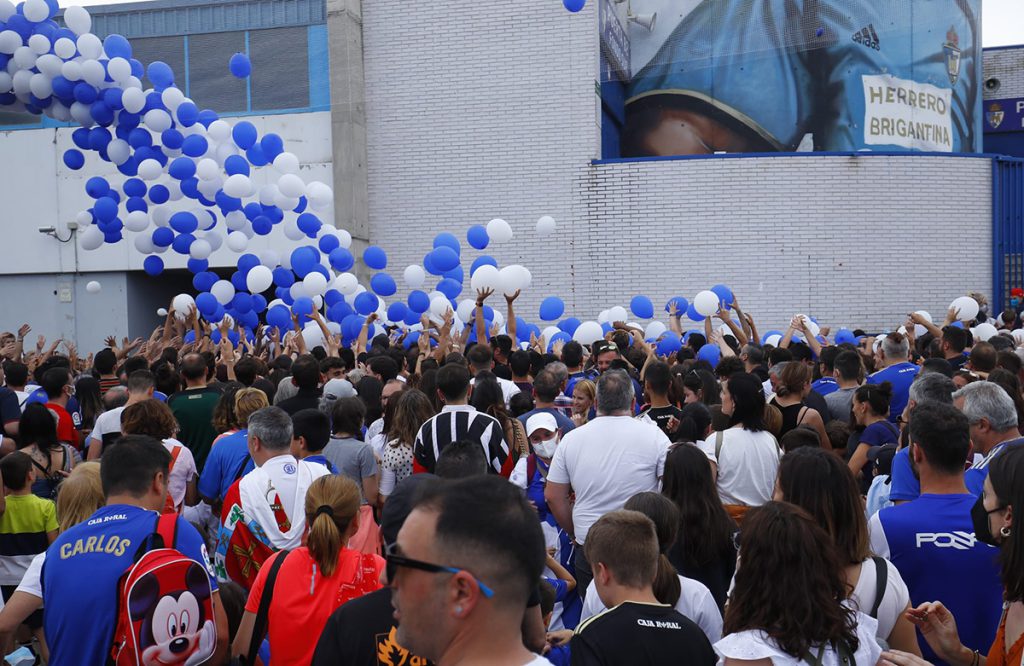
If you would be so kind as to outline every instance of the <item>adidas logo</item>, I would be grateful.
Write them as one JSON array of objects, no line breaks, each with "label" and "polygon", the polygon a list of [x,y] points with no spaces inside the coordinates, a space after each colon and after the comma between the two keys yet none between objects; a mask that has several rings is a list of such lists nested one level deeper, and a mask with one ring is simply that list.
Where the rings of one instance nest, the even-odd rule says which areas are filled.
[{"label": "adidas logo", "polygon": [[852,36],[852,40],[856,43],[875,50],[880,50],[880,40],[872,24],[869,25],[856,32]]}]

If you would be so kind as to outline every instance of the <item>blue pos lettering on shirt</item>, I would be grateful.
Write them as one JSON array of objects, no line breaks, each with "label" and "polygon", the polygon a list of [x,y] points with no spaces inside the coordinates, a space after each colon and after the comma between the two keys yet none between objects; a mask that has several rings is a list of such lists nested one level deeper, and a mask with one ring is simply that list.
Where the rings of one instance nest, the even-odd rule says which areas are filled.
[{"label": "blue pos lettering on shirt", "polygon": [[[100,508],[87,520],[67,530],[48,548],[42,572],[45,632],[50,646],[50,666],[74,666],[105,663],[110,655],[117,619],[117,585],[120,578],[133,563],[141,546],[143,551],[156,529],[158,513],[130,505],[111,505]],[[199,534],[185,519],[179,517],[175,548],[184,555],[205,565],[213,591],[218,589],[205,544]]]}]

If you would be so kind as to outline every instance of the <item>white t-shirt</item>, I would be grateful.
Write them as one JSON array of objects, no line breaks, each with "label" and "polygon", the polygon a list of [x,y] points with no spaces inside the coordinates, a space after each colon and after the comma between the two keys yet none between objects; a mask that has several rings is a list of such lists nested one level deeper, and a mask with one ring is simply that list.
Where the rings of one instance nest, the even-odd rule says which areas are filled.
[{"label": "white t-shirt", "polygon": [[670,441],[656,425],[635,419],[631,416],[600,416],[581,427],[574,429],[562,437],[553,457],[547,479],[550,482],[570,485],[577,495],[572,514],[575,540],[582,545],[591,526],[603,515],[622,508],[626,501],[635,494],[647,491],[659,492]]},{"label": "white t-shirt", "polygon": [[[506,407],[510,404],[510,401],[513,396],[521,392],[520,388],[513,381],[497,377],[494,379],[496,379],[502,392]],[[470,381],[472,386],[475,382],[475,377]]]},{"label": "white t-shirt", "polygon": [[[722,638],[723,619],[714,598],[708,588],[697,580],[679,576],[681,587],[681,595],[675,606],[675,610],[698,625],[713,645]],[[607,610],[597,592],[595,583],[591,581],[587,589],[580,620],[581,624],[585,620]]]},{"label": "white t-shirt", "polygon": [[44,551],[35,556],[31,562],[16,590],[17,591],[26,593],[42,599],[43,595],[41,580],[41,573],[42,567],[45,561],[46,552]]},{"label": "white t-shirt", "polygon": [[[723,664],[726,658],[747,660],[770,659],[773,666],[806,666],[806,661],[802,658],[796,658],[779,649],[777,643],[762,630],[747,630],[727,636],[713,645],[716,652],[719,656],[719,665]],[[857,636],[859,643],[853,662],[859,666],[876,664],[881,654],[881,649],[875,639],[877,621],[862,613],[857,613]],[[840,666],[839,655],[828,646],[823,652],[822,666]],[[817,658],[818,647],[812,647],[811,658]]]},{"label": "white t-shirt", "polygon": [[[897,621],[910,602],[909,591],[898,570],[890,561],[884,560],[888,571],[886,585],[877,615],[878,628],[876,636],[886,642]],[[870,612],[875,602],[875,590],[877,582],[877,572],[875,562],[870,558],[862,563],[860,576],[849,600],[855,608],[865,614]]]},{"label": "white t-shirt", "polygon": [[102,443],[103,435],[116,432],[121,432],[121,415],[126,407],[122,406],[104,412],[97,417],[94,427],[90,434],[90,440],[94,439]]},{"label": "white t-shirt", "polygon": [[179,512],[184,501],[188,483],[198,475],[197,469],[192,452],[178,440],[170,438],[164,440],[163,444],[169,453],[173,453],[175,447],[181,447],[168,476],[168,491],[176,507]]},{"label": "white t-shirt", "polygon": [[[717,457],[718,469],[717,486],[722,503],[732,505],[759,506],[771,501],[782,452],[774,436],[768,431],[753,432],[737,427],[725,430],[720,451]],[[713,433],[700,447],[705,453],[714,456],[716,451],[717,433]]]}]

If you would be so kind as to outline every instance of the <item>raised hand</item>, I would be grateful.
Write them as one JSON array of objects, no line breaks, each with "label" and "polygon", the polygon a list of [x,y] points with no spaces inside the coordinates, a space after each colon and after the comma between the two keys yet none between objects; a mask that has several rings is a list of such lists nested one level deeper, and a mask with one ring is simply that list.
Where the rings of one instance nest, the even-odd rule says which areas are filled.
[{"label": "raised hand", "polygon": [[522,290],[516,290],[512,295],[506,294],[505,298],[508,304],[512,304],[519,296]]},{"label": "raised hand", "polygon": [[476,303],[478,306],[482,306],[485,300],[495,293],[493,289],[485,288],[487,289],[483,289],[477,290],[477,294]]},{"label": "raised hand", "polygon": [[24,339],[28,334],[31,330],[30,325],[26,323],[19,327],[17,333],[18,339]]}]

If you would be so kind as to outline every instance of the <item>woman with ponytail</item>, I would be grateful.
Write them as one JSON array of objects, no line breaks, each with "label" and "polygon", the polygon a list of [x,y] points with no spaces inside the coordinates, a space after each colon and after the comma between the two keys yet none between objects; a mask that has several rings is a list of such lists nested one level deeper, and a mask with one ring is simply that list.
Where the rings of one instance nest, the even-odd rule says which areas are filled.
[{"label": "woman with ponytail", "polygon": [[[679,531],[680,519],[679,510],[671,500],[656,492],[641,492],[632,497],[624,504],[624,509],[644,513],[655,525],[660,553],[657,572],[653,585],[654,594],[660,603],[672,606],[680,613],[698,625],[712,644],[721,638],[723,620],[717,604],[709,589],[699,581],[678,575],[666,554],[675,542]],[[596,590],[595,584],[592,580],[586,593],[581,622],[606,610]]]},{"label": "woman with ponytail", "polygon": [[[268,634],[274,666],[310,664],[316,645],[316,641],[331,613],[345,602],[379,589],[384,560],[375,554],[364,554],[347,547],[348,540],[359,529],[360,488],[345,475],[326,475],[314,481],[307,491],[304,508],[307,528],[303,546],[292,551],[279,551],[262,565],[249,595],[241,625],[233,644],[233,655],[247,657],[244,663],[255,663],[254,655],[249,655],[254,633],[262,640],[260,626]],[[271,595],[266,618],[257,618],[264,594]],[[276,568],[276,578],[271,584],[268,579]]]}]

